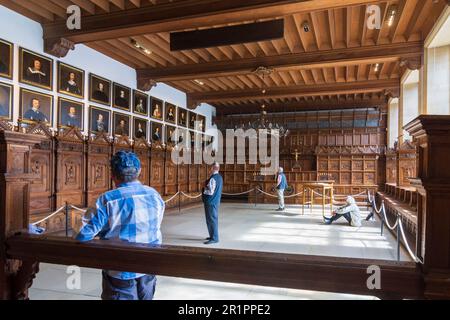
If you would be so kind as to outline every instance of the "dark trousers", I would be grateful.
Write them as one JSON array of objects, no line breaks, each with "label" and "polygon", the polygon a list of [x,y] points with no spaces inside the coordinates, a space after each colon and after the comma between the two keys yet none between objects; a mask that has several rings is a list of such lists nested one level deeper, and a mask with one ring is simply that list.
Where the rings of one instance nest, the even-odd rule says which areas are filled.
[{"label": "dark trousers", "polygon": [[332,223],[333,222],[339,220],[341,218],[345,218],[348,222],[350,225],[352,221],[351,216],[351,214],[350,213],[346,213],[344,214],[337,214],[335,215],[330,219]]},{"label": "dark trousers", "polygon": [[156,277],[152,275],[146,275],[142,277],[136,279],[126,280],[122,280],[111,277],[104,271],[102,273],[103,279],[102,283],[103,291],[101,296],[102,300],[153,300],[154,295],[156,287]]},{"label": "dark trousers", "polygon": [[216,205],[204,204],[205,210],[205,215],[207,227],[210,239],[213,241],[219,241],[218,222],[218,212],[219,207],[220,206]]}]

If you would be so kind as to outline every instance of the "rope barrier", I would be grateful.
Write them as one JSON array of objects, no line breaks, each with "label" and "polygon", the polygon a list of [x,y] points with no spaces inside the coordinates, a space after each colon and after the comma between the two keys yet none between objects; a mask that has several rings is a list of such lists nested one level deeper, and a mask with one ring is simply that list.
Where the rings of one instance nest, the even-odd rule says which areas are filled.
[{"label": "rope barrier", "polygon": [[85,213],[88,211],[86,210],[84,210],[73,205],[70,205],[71,208],[75,210],[80,212]]},{"label": "rope barrier", "polygon": [[53,213],[39,221],[32,224],[34,226],[38,225],[39,224],[48,220],[59,213],[66,208],[66,206],[62,206],[62,207]]},{"label": "rope barrier", "polygon": [[[421,262],[419,258],[415,255],[410,246],[405,233],[403,225],[403,221],[399,214],[393,227],[390,225],[386,214],[386,209],[384,201],[382,203],[379,209],[377,209],[375,198],[375,195],[372,196],[368,190],[368,198],[370,203],[377,214],[380,214],[382,218],[382,228],[384,224],[391,230],[397,229],[397,241],[400,246],[400,235],[402,239],[404,246],[409,254],[413,261],[417,263]],[[398,260],[400,260],[400,256],[398,256]],[[401,253],[399,251],[398,255]]]},{"label": "rope barrier", "polygon": [[251,190],[245,192],[239,193],[223,193],[225,192],[221,193],[224,195],[231,196],[236,196],[248,194],[254,191],[255,191],[255,189],[251,189]]},{"label": "rope barrier", "polygon": [[190,199],[196,199],[201,197],[203,195],[201,194],[200,194],[196,196],[191,196],[183,192],[181,192],[181,194]]},{"label": "rope barrier", "polygon": [[168,203],[177,197],[181,192],[177,192],[177,193],[167,200],[163,201],[166,203]]}]

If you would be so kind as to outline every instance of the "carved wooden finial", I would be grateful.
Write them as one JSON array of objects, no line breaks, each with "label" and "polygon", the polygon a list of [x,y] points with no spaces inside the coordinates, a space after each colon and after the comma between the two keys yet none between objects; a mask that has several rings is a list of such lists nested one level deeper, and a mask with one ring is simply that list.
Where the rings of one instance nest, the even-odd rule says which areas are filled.
[{"label": "carved wooden finial", "polygon": [[399,98],[400,96],[400,88],[389,88],[391,89],[386,89],[384,90],[384,94],[388,99],[390,98],[394,99],[395,98]]},{"label": "carved wooden finial", "polygon": [[420,56],[408,58],[402,58],[400,61],[400,67],[409,69],[410,70],[419,70],[423,65],[423,57],[422,55]]},{"label": "carved wooden finial", "polygon": [[44,50],[45,52],[58,58],[62,58],[66,56],[68,54],[69,50],[74,50],[75,48],[75,43],[71,41],[64,38],[60,38],[58,39],[45,39],[44,42]]},{"label": "carved wooden finial", "polygon": [[157,86],[157,81],[156,81],[152,79],[146,79],[138,78],[137,82],[137,86],[139,90],[146,92],[151,90],[152,88]]}]

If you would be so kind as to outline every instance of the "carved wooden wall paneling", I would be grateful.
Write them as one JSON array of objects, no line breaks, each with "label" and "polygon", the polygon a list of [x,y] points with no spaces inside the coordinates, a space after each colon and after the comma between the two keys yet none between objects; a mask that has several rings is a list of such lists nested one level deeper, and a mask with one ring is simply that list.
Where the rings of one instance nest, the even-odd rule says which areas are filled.
[{"label": "carved wooden wall paneling", "polygon": [[407,186],[411,185],[409,178],[417,178],[416,165],[416,148],[414,144],[408,141],[404,142],[398,149],[397,154],[397,185],[402,186]]},{"label": "carved wooden wall paneling", "polygon": [[97,199],[101,194],[111,189],[112,181],[111,182],[110,162],[112,151],[112,143],[109,138],[109,137],[103,134],[99,134],[91,138],[88,143],[87,152],[87,206],[94,206]]},{"label": "carved wooden wall paneling", "polygon": [[31,162],[31,172],[37,176],[37,178],[31,182],[30,189],[30,212],[32,221],[37,220],[44,214],[53,211],[55,208],[55,201],[54,197],[55,183],[54,179],[55,175],[54,164],[54,142],[52,136],[48,134],[46,134],[44,139],[38,144],[34,145],[32,150],[30,162]]},{"label": "carved wooden wall paneling", "polygon": [[134,144],[134,151],[137,155],[139,158],[141,162],[141,174],[139,178],[139,179],[142,183],[146,185],[150,185],[150,173],[151,153],[150,144],[144,139],[137,139]]},{"label": "carved wooden wall paneling", "polygon": [[181,174],[179,177],[180,167],[181,166],[177,166],[174,162],[171,161],[171,150],[168,149],[165,153],[165,173],[164,182],[165,188],[164,195],[166,195],[170,196],[176,194],[179,190],[179,184],[181,184],[181,181],[179,181]]},{"label": "carved wooden wall paneling", "polygon": [[152,147],[151,152],[151,164],[150,185],[158,191],[163,196],[165,192],[165,185],[164,187],[165,179],[165,151],[161,148],[156,147]]},{"label": "carved wooden wall paneling", "polygon": [[77,129],[73,128],[62,132],[56,137],[56,158],[57,162],[56,169],[56,204],[57,208],[63,206],[66,202],[75,206],[84,207],[86,204],[86,159],[85,155],[86,151],[86,146],[85,139]]}]

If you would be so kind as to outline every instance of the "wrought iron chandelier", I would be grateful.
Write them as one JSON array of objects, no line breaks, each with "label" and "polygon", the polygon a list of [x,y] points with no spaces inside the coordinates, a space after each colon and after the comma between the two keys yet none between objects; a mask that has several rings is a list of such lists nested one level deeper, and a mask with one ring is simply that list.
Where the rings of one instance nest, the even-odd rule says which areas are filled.
[{"label": "wrought iron chandelier", "polygon": [[[281,138],[288,136],[289,130],[283,125],[275,122],[275,123],[271,122],[267,117],[266,104],[261,104],[261,112],[259,117],[255,122],[250,122],[246,125],[240,125],[244,130],[253,129],[256,131],[267,130],[268,134],[272,134],[277,135]],[[267,90],[266,91],[264,79],[266,75],[270,75],[274,70],[266,67],[260,66],[253,72],[260,77],[263,84],[262,95],[266,94]]]}]

